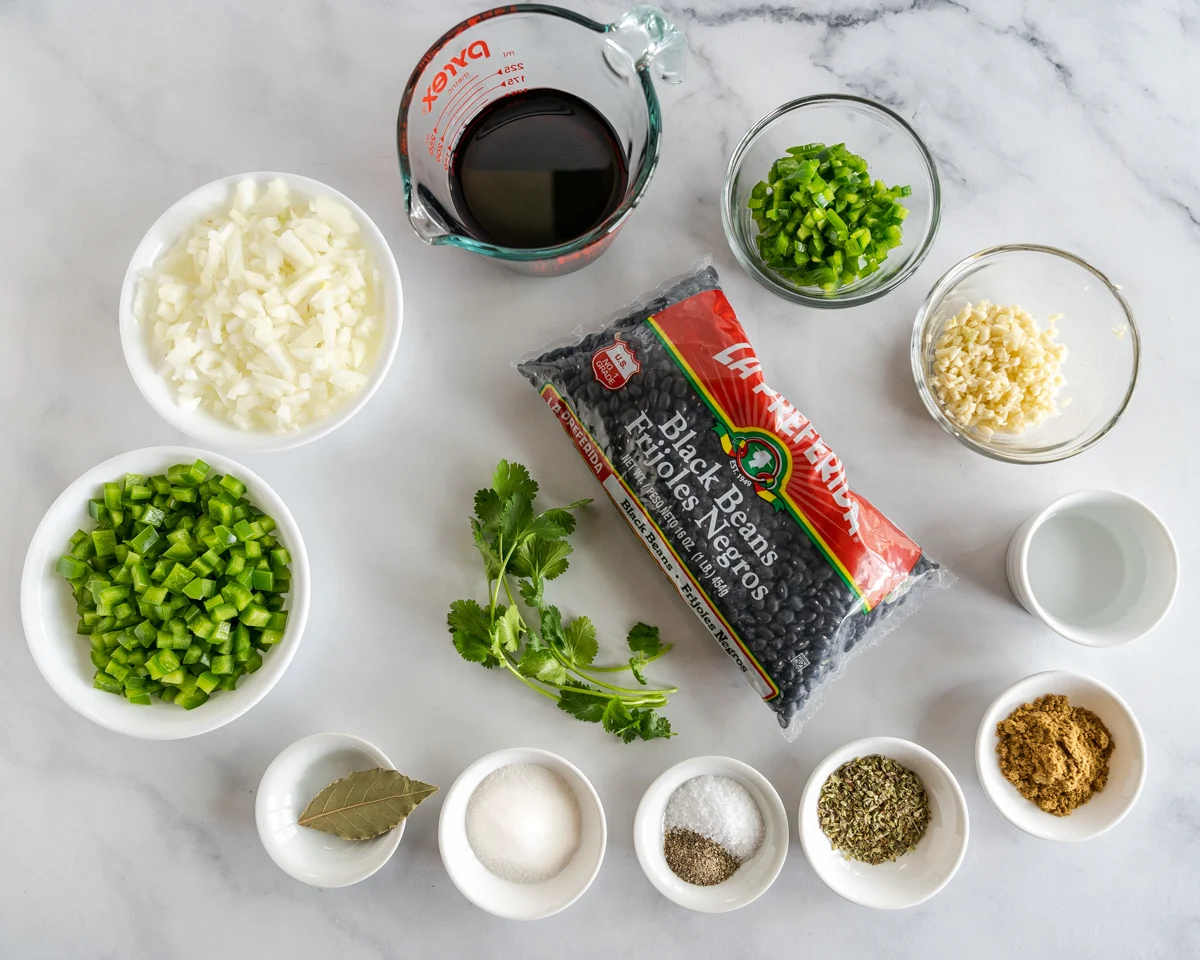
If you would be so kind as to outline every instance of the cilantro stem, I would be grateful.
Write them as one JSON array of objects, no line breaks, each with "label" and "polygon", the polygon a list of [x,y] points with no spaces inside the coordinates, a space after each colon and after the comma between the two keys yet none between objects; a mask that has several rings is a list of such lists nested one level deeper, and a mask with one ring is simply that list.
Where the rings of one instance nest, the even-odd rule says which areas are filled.
[{"label": "cilantro stem", "polygon": [[[552,649],[552,652],[563,666],[583,679],[600,687],[615,693],[643,696],[650,692],[666,695],[678,692],[678,688],[673,687],[657,689],[650,691],[644,689],[628,688],[607,683],[590,675],[591,668],[587,671],[575,665],[560,655],[558,651]],[[595,668],[598,673],[602,669],[605,673],[623,669],[628,670],[628,666],[613,668]]]},{"label": "cilantro stem", "polygon": [[[652,693],[636,698],[624,696],[618,698],[627,706],[633,707],[640,706],[646,706],[654,708],[666,706],[668,701],[665,697],[655,697]],[[573,686],[566,684],[551,684],[560,690],[567,691],[574,694],[596,697],[606,700],[612,699],[613,694],[604,691]]]},{"label": "cilantro stem", "polygon": [[551,699],[558,700],[558,695],[545,689],[534,681],[522,675],[513,663],[506,652],[501,660],[507,670],[528,687]]},{"label": "cilantro stem", "polygon": [[[587,667],[590,672],[615,672],[628,671],[630,668],[628,664],[623,664],[619,665],[601,667],[591,666]],[[644,666],[655,661],[667,653],[673,645],[667,644],[657,653],[652,656],[643,658],[638,666]]]},{"label": "cilantro stem", "polygon": [[[678,692],[678,687],[663,688],[651,690],[623,687],[607,683],[591,675],[592,673],[629,671],[628,664],[605,667],[589,667],[585,670],[566,658],[553,645],[549,643],[550,652],[563,667],[583,680],[622,696],[628,704],[633,705],[628,696],[643,698],[652,694],[662,695],[662,705],[667,704],[666,696]],[[517,605],[505,572],[501,576],[510,605]],[[670,650],[669,644],[658,653],[651,657],[644,659],[643,663],[649,664]],[[524,617],[517,613],[526,632],[530,632]]]}]

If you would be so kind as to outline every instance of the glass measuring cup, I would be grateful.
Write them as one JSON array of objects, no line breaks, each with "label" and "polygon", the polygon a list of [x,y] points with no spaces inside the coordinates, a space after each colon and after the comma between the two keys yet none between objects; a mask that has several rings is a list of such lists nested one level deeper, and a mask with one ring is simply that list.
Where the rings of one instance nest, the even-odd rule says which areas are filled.
[{"label": "glass measuring cup", "polygon": [[[514,4],[482,12],[454,26],[425,53],[408,81],[400,106],[397,136],[407,215],[418,237],[432,245],[449,245],[487,256],[525,274],[554,275],[575,271],[600,255],[607,248],[644,194],[658,160],[662,130],[661,113],[651,74],[668,83],[682,82],[686,57],[686,38],[657,8],[637,5],[611,24],[602,24],[565,9],[539,4]],[[471,235],[457,211],[451,189],[452,160],[458,137],[483,108],[506,96],[536,89],[555,89],[585,100],[607,120],[618,140],[628,171],[625,195],[615,210],[583,236],[556,246],[526,249],[500,246]]]}]

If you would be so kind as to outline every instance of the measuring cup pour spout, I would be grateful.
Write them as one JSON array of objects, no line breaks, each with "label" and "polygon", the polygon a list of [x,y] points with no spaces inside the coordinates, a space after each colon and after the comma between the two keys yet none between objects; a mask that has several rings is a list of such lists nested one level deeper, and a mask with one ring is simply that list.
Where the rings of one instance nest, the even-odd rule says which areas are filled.
[{"label": "measuring cup pour spout", "polygon": [[[654,80],[677,84],[685,77],[686,37],[658,8],[640,4],[610,23],[595,22],[573,11],[540,3],[517,3],[481,12],[452,27],[421,57],[404,90],[398,119],[397,140],[406,209],[413,229],[426,244],[451,246],[492,259],[522,273],[549,277],[581,268],[605,251],[642,198],[658,162],[662,137],[662,115]],[[499,165],[487,168],[497,194],[482,199],[509,201],[527,191],[529,216],[554,246],[507,246],[495,240],[495,232],[482,228],[463,191],[455,157],[474,121],[505,99],[521,95],[565,103],[562,116],[584,117],[585,108],[596,117],[588,143],[602,143],[607,159],[581,152],[548,172],[552,179],[514,176],[514,171]],[[599,182],[593,171],[605,169],[615,169],[606,212],[579,236],[567,231],[587,191],[580,186]],[[576,114],[569,105],[583,101]]]}]

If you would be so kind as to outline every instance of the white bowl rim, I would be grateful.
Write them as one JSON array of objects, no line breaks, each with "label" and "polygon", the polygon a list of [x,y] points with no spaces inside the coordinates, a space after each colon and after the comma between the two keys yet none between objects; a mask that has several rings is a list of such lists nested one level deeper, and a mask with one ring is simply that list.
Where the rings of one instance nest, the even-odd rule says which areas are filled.
[{"label": "white bowl rim", "polygon": [[371,742],[355,735],[336,732],[326,732],[309,735],[293,742],[279,752],[268,766],[260,779],[255,798],[255,819],[257,831],[264,848],[274,863],[289,876],[301,882],[323,889],[333,889],[352,885],[373,876],[390,860],[398,847],[407,824],[407,818],[386,835],[385,842],[378,845],[380,856],[361,873],[334,884],[317,884],[310,878],[297,875],[275,856],[280,846],[267,838],[271,835],[265,824],[266,814],[263,788],[277,769],[294,753],[300,752],[304,747],[343,746],[355,748],[371,758],[383,769],[396,769],[388,755]]},{"label": "white bowl rim", "polygon": [[[577,766],[556,753],[537,747],[508,747],[494,751],[475,760],[462,771],[447,791],[439,816],[438,834],[439,852],[445,869],[456,889],[471,903],[488,913],[503,919],[527,921],[544,919],[561,912],[576,903],[592,885],[603,864],[607,848],[607,822],[602,802],[592,782]],[[594,866],[586,880],[571,898],[551,910],[532,914],[523,914],[508,912],[475,896],[473,891],[462,884],[457,865],[446,858],[444,838],[451,828],[447,820],[451,799],[470,785],[473,790],[483,778],[477,775],[485,767],[492,769],[512,763],[530,762],[537,763],[540,759],[563,767],[573,774],[583,786],[587,797],[595,807],[599,826],[599,852]]]},{"label": "white bowl rim", "polygon": [[[1140,334],[1133,311],[1118,287],[1101,271],[1083,258],[1058,247],[1031,243],[1011,243],[985,248],[965,257],[946,270],[935,283],[917,309],[910,341],[910,367],[919,396],[934,421],[964,446],[993,460],[1021,465],[1034,465],[1058,462],[1075,456],[1089,449],[1101,440],[1115,427],[1127,410],[1136,386],[1140,368]],[[1030,253],[1050,255],[1067,261],[1083,269],[1098,279],[1115,299],[1125,315],[1133,356],[1133,366],[1129,384],[1121,403],[1109,421],[1087,440],[1076,446],[1060,451],[1060,445],[1026,455],[1016,456],[979,440],[959,428],[943,411],[924,375],[922,340],[926,323],[946,295],[971,269],[1010,253]]]},{"label": "white bowl rim", "polygon": [[[1089,675],[1067,670],[1050,670],[1029,675],[1010,685],[989,704],[982,717],[976,739],[976,772],[985,793],[999,813],[1015,826],[1027,833],[1040,839],[1061,842],[1082,842],[1102,835],[1118,825],[1135,806],[1144,786],[1147,768],[1146,744],[1143,730],[1135,715],[1123,698],[1107,685]],[[1124,714],[1135,734],[1136,752],[1141,759],[1140,769],[1135,788],[1116,817],[1106,824],[1089,833],[1068,837],[1050,828],[1061,819],[1046,813],[1047,829],[1043,831],[1030,824],[1022,823],[1009,816],[1006,810],[996,799],[990,786],[990,779],[983,774],[985,764],[994,762],[994,742],[997,719],[1003,703],[1011,701],[1018,688],[1046,686],[1042,693],[1054,692],[1050,684],[1063,677],[1075,682],[1091,686],[1111,699],[1115,707]]]},{"label": "white bowl rim", "polygon": [[[704,755],[683,760],[670,766],[655,778],[643,793],[634,817],[634,847],[639,864],[647,879],[663,896],[682,907],[701,913],[725,913],[745,907],[757,900],[771,888],[783,869],[790,844],[790,828],[787,812],[776,788],[760,771],[745,762],[724,755]],[[762,810],[765,829],[770,832],[776,848],[772,863],[753,893],[736,902],[718,903],[707,899],[702,892],[718,889],[714,887],[696,887],[696,897],[682,897],[679,891],[661,883],[661,876],[642,840],[644,826],[650,817],[659,823],[655,834],[661,838],[661,822],[673,790],[667,792],[666,787],[681,785],[692,778],[708,774],[725,775],[725,771],[734,771],[754,784],[767,802],[768,809]],[[661,804],[654,796],[662,793]]]},{"label": "white bowl rim", "polygon": [[[1180,568],[1178,548],[1168,526],[1155,511],[1140,499],[1119,491],[1095,488],[1070,492],[1053,501],[1027,521],[1029,537],[1021,549],[1021,562],[1018,566],[1020,582],[1036,616],[1057,633],[1069,640],[1084,646],[1103,649],[1121,646],[1143,638],[1155,630],[1172,609],[1178,591]],[[1053,616],[1039,602],[1028,576],[1028,568],[1024,561],[1029,549],[1029,542],[1046,520],[1055,513],[1081,504],[1100,503],[1106,500],[1123,501],[1144,513],[1163,535],[1170,549],[1170,567],[1171,589],[1162,609],[1147,628],[1141,632],[1112,642],[1100,642],[1088,628],[1076,626]]]},{"label": "white bowl rim", "polygon": [[[326,183],[301,175],[275,171],[256,171],[219,177],[194,189],[170,205],[148,229],[132,254],[121,288],[118,315],[120,338],[127,367],[141,395],[163,419],[195,440],[242,451],[275,452],[292,449],[320,439],[346,423],[364,407],[385,380],[395,358],[403,326],[403,289],[396,259],[386,238],[370,216],[346,195]],[[164,406],[147,390],[138,357],[151,357],[147,331],[133,317],[132,304],[140,274],[157,258],[145,258],[143,251],[178,208],[192,204],[202,195],[220,188],[230,191],[243,179],[253,179],[262,184],[280,178],[296,191],[337,201],[351,211],[366,238],[384,284],[394,283],[396,294],[396,316],[383,315],[384,327],[378,351],[366,385],[327,417],[292,433],[276,434],[260,431],[246,431],[206,413],[183,412],[177,405]],[[209,429],[197,431],[195,423],[204,422]],[[172,241],[159,247],[160,253],[171,246]],[[149,259],[150,263],[138,266],[142,259]]]},{"label": "white bowl rim", "polygon": [[[816,766],[806,782],[799,805],[797,830],[805,856],[813,870],[827,887],[842,898],[858,905],[875,909],[906,909],[928,901],[941,892],[956,875],[966,855],[970,834],[969,811],[961,786],[951,770],[936,754],[914,741],[890,736],[874,736],[855,739],[829,752]],[[816,804],[816,796],[831,772],[849,759],[875,754],[889,756],[889,746],[909,750],[921,756],[933,765],[945,779],[954,797],[957,810],[962,822],[961,841],[953,865],[939,884],[919,898],[892,906],[885,906],[871,902],[834,887],[827,880],[823,869],[817,865],[814,852],[810,851],[806,833],[803,828],[805,810]]]},{"label": "white bowl rim", "polygon": [[[163,445],[139,448],[116,455],[88,469],[68,485],[45,512],[30,541],[22,571],[21,590],[22,625],[30,652],[40,673],[61,700],[78,713],[95,723],[114,732],[150,740],[183,739],[212,731],[238,719],[264,698],[277,683],[293,659],[301,641],[308,618],[311,590],[311,575],[307,552],[299,527],[286,504],[274,489],[256,473],[226,455],[182,445]],[[297,606],[290,606],[284,641],[264,660],[263,671],[270,667],[269,681],[253,693],[245,693],[238,699],[238,690],[228,691],[230,701],[237,699],[237,707],[219,720],[206,719],[203,705],[188,714],[196,719],[187,725],[167,728],[143,727],[140,720],[127,725],[114,723],[73,696],[41,654],[40,644],[52,642],[32,612],[35,594],[40,590],[46,571],[38,567],[35,549],[46,535],[51,516],[69,499],[84,504],[89,497],[81,493],[89,476],[118,470],[116,465],[131,458],[160,459],[165,463],[201,459],[222,472],[234,472],[248,484],[268,493],[278,503],[271,513],[280,528],[287,531],[293,563],[293,581],[302,585]],[[131,718],[150,716],[148,712],[130,714]]]}]

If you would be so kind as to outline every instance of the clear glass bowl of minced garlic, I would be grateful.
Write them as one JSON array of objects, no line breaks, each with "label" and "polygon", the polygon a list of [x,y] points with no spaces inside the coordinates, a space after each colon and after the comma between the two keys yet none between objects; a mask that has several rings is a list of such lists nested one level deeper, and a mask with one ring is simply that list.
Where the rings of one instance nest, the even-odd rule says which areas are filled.
[{"label": "clear glass bowl of minced garlic", "polygon": [[917,313],[910,350],[913,373],[922,400],[935,421],[967,447],[994,459],[1018,463],[1045,463],[1069,458],[1098,442],[1121,417],[1133,393],[1139,367],[1139,335],[1132,312],[1118,285],[1084,260],[1059,249],[1033,245],[1008,245],[983,250],[954,265],[934,286]]}]

